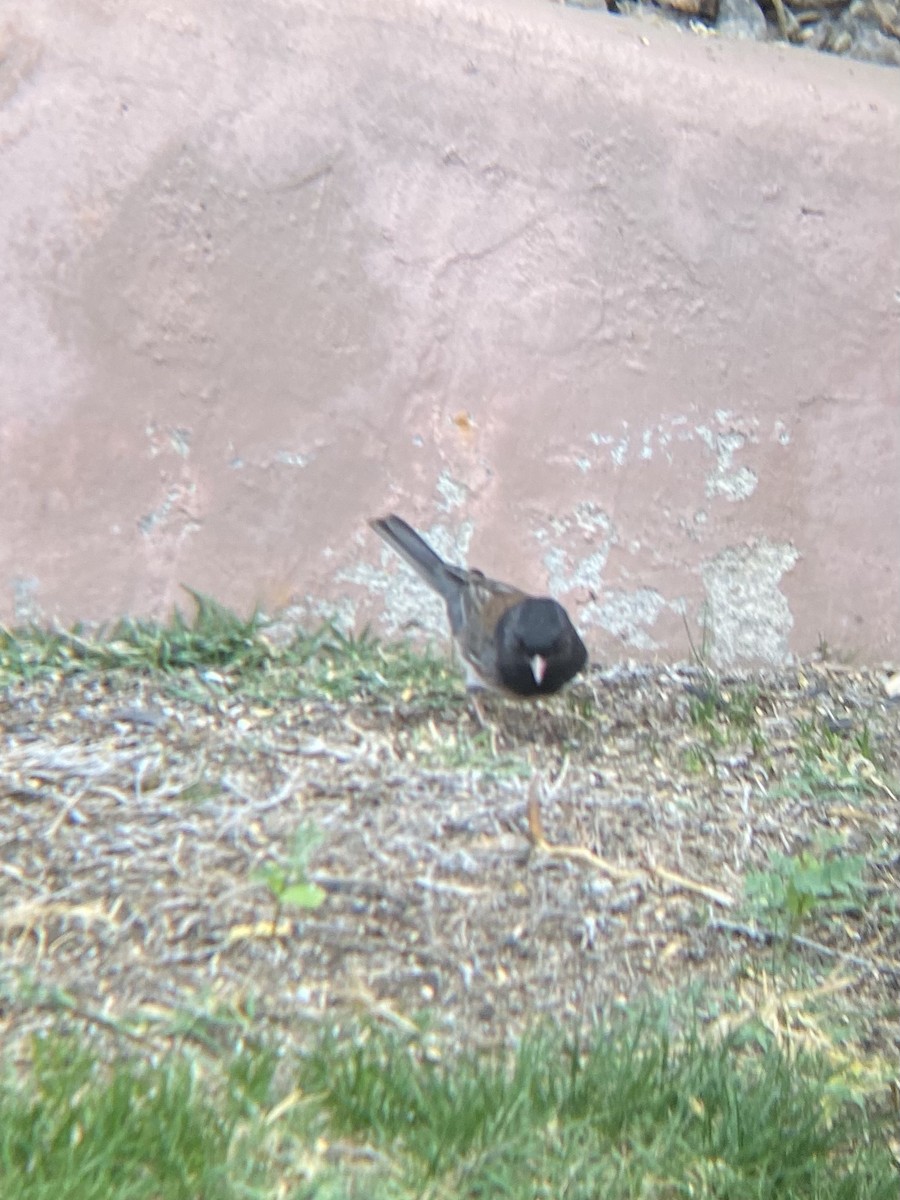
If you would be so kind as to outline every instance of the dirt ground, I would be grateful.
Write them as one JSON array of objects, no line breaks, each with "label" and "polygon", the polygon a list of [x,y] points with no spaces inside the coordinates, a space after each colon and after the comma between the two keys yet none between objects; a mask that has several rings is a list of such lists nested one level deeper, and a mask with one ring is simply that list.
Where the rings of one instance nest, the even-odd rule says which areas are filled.
[{"label": "dirt ground", "polygon": [[[896,783],[900,775],[900,706],[885,693],[886,674],[822,663],[713,681],[694,667],[598,669],[562,696],[541,705],[490,704],[493,739],[479,730],[465,699],[436,706],[377,690],[351,700],[259,701],[220,675],[84,675],[15,685],[0,695],[0,1036],[8,1052],[27,1034],[66,1011],[92,1025],[152,1040],[190,1032],[214,1037],[216,1020],[263,1022],[290,1040],[326,1015],[369,1014],[402,1025],[422,1010],[454,1043],[498,1042],[542,1016],[564,1024],[589,1021],[612,1004],[695,983],[717,1005],[818,1036],[816,997],[838,997],[853,1040],[890,1059],[899,1055],[900,929],[896,906],[900,869]],[[828,835],[865,860],[865,897],[835,913],[818,903],[791,946],[769,936],[779,913],[749,908],[742,889],[748,872],[767,868],[770,852],[819,854]],[[327,894],[316,910],[276,909],[258,870],[284,857],[304,822],[321,835],[308,872]],[[792,990],[772,991],[776,977],[793,980]]]}]

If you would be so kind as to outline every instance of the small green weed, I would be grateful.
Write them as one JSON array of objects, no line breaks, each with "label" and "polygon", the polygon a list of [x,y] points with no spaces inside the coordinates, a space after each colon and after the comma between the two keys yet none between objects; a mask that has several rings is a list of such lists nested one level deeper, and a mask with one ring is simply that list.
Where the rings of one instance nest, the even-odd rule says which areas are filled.
[{"label": "small green weed", "polygon": [[798,932],[802,925],[812,919],[819,919],[858,908],[864,901],[867,889],[863,878],[867,864],[864,856],[844,854],[841,838],[823,838],[814,850],[804,850],[795,856],[771,852],[767,870],[748,873],[745,882],[745,896],[751,913],[780,935],[788,937]]},{"label": "small green weed", "polygon": [[716,763],[714,751],[704,744],[695,744],[688,747],[683,751],[682,758],[685,770],[690,774],[697,775],[708,773],[714,774]]},{"label": "small green weed", "polygon": [[308,875],[309,862],[312,854],[322,839],[321,833],[312,825],[307,823],[300,826],[296,831],[291,851],[279,861],[266,864],[255,873],[254,877],[265,884],[274,900],[274,909],[272,921],[273,936],[277,931],[281,915],[285,906],[303,909],[316,909],[324,903],[327,894],[320,886],[309,880]]}]

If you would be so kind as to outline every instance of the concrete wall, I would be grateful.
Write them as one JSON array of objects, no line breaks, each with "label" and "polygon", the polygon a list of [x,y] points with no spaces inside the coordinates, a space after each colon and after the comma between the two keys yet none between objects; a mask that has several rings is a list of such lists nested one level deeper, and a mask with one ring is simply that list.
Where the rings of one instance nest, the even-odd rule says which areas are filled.
[{"label": "concrete wall", "polygon": [[386,630],[442,617],[365,525],[366,517],[394,508],[433,534],[438,545],[500,576],[565,599],[597,657],[687,655],[684,618],[722,662],[810,651],[820,638],[866,659],[900,654],[900,304],[900,78],[896,72],[791,50],[721,41],[532,0],[346,0],[182,0],[177,4],[122,5],[108,0],[7,2],[0,33],[0,620],[103,619],[127,613],[165,615],[186,583],[241,609],[295,605],[299,617],[338,612],[350,623],[377,617]]}]

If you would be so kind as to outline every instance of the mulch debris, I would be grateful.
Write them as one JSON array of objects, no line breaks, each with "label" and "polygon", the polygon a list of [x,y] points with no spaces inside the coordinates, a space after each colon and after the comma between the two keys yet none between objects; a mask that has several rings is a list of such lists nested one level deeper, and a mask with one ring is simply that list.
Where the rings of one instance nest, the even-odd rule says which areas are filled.
[{"label": "mulch debris", "polygon": [[[0,697],[0,1036],[8,1052],[65,1011],[80,1021],[150,1041],[214,1025],[216,1014],[244,1014],[293,1040],[322,1020],[364,1015],[405,1025],[420,1011],[454,1044],[496,1044],[540,1019],[582,1027],[616,1004],[691,985],[727,990],[750,1013],[786,1013],[772,1002],[770,964],[787,947],[747,909],[742,886],[749,871],[766,869],[770,852],[797,853],[829,835],[868,860],[869,903],[827,919],[814,913],[788,952],[806,973],[809,1000],[820,987],[841,992],[871,1047],[900,1052],[894,1014],[900,979],[900,925],[891,906],[900,886],[900,705],[885,690],[890,672],[811,663],[781,671],[757,671],[718,680],[693,667],[597,669],[566,695],[539,706],[490,701],[492,749],[464,700],[442,712],[412,698],[258,703],[224,681],[211,688],[176,676],[88,675],[13,685]],[[320,908],[278,910],[258,872],[285,857],[299,826],[309,823],[321,835],[308,874],[327,894]],[[818,787],[799,785],[813,752]],[[746,727],[734,724],[735,696],[742,704]]]}]

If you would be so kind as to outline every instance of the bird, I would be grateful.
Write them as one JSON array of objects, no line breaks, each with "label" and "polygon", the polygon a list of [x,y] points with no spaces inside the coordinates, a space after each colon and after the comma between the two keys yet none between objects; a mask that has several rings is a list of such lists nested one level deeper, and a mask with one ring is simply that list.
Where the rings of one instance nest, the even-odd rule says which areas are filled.
[{"label": "bird", "polygon": [[[410,524],[394,513],[368,521],[370,525],[446,603],[450,628],[465,669],[467,687],[471,694],[482,688],[517,698],[531,698],[554,694],[583,669],[588,659],[588,651],[563,606],[551,597],[530,595],[511,585],[489,578],[482,571],[446,563]],[[474,710],[484,724],[476,699],[473,695]]]}]

